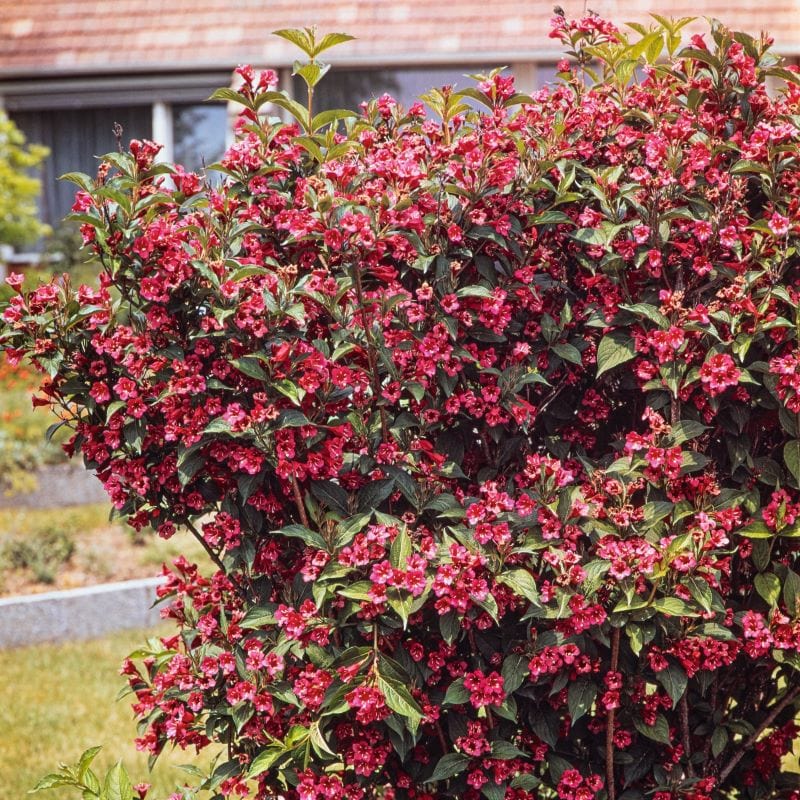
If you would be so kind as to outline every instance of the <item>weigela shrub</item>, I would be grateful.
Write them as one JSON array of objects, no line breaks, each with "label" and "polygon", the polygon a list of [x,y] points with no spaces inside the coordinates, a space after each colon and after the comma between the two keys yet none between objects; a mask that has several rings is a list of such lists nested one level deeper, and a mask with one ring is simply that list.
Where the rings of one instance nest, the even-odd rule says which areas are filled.
[{"label": "weigela shrub", "polygon": [[[316,114],[273,89],[274,75],[241,68],[242,88],[218,93],[243,105],[236,141],[216,168],[224,179],[213,187],[179,168],[155,163],[156,145],[133,141],[129,152],[107,156],[96,179],[78,175],[77,218],[105,268],[99,290],[58,282],[15,296],[5,306],[3,344],[10,359],[29,358],[49,373],[40,391],[70,413],[75,434],[69,445],[100,477],[120,513],[168,538],[179,525],[194,530],[218,568],[209,575],[179,559],[161,591],[179,633],[151,644],[126,663],[145,751],[224,744],[226,753],[205,785],[217,797],[351,800],[416,798],[610,800],[798,797],[797,778],[783,763],[798,732],[800,480],[800,164],[800,80],[759,41],[716,25],[680,50],[680,20],[627,36],[591,15],[576,23],[557,16],[554,31],[578,63],[560,62],[561,80],[531,96],[516,94],[512,78],[495,71],[464,91],[436,90],[406,111],[385,95],[361,111]],[[288,32],[313,56],[302,72],[312,86],[323,71],[308,32]],[[263,114],[272,104],[295,118],[289,125]],[[772,97],[767,78],[784,84]]]}]

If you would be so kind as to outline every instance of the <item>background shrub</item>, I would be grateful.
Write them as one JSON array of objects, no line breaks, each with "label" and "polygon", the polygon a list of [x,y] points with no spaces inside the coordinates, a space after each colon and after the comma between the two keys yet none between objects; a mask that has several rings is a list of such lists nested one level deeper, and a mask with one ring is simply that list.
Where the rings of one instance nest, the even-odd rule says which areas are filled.
[{"label": "background shrub", "polygon": [[38,581],[45,583],[52,583],[59,568],[70,560],[75,550],[73,539],[66,532],[56,529],[34,533],[24,533],[9,537],[4,537],[0,542],[0,568],[29,569]]}]

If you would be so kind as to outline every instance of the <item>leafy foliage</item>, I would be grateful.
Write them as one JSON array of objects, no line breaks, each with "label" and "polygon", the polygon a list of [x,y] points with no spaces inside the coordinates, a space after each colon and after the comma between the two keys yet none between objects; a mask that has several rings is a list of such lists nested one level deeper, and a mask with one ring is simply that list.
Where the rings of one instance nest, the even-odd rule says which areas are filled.
[{"label": "leafy foliage", "polygon": [[[240,70],[238,139],[216,168],[226,177],[219,189],[204,189],[198,177],[154,162],[155,145],[133,141],[130,153],[110,155],[97,180],[78,174],[77,218],[105,266],[99,291],[58,282],[12,298],[4,310],[3,346],[13,360],[28,354],[48,375],[42,391],[66,412],[76,432],[69,445],[99,474],[120,513],[168,538],[179,524],[192,528],[219,568],[213,576],[179,560],[163,591],[181,634],[147,645],[126,664],[146,750],[225,743],[229,755],[201,785],[216,798],[238,794],[294,800],[391,798],[692,800],[797,797],[797,778],[780,767],[798,730],[793,721],[800,699],[800,576],[797,571],[800,457],[798,76],[769,53],[768,42],[713,26],[680,51],[681,22],[665,20],[627,36],[592,14],[579,22],[556,17],[553,29],[578,64],[560,63],[561,83],[528,97],[514,92],[513,79],[496,70],[460,94],[443,86],[406,111],[383,96],[356,118],[343,113],[321,119],[274,89],[274,74]],[[263,115],[271,103],[296,117],[291,125]],[[786,82],[774,99],[765,92],[769,76]]]},{"label": "leafy foliage", "polygon": [[32,170],[39,167],[49,151],[40,145],[27,145],[24,136],[12,121],[0,111],[0,244],[21,245],[33,242],[48,231],[48,227],[40,223],[36,206],[40,190],[40,181],[30,174]]}]

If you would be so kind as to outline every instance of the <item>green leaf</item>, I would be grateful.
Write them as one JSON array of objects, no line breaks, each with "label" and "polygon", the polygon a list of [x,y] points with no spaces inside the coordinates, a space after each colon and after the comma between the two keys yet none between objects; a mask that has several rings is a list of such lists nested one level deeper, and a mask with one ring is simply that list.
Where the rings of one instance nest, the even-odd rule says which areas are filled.
[{"label": "green leaf", "polygon": [[322,64],[317,62],[304,63],[297,61],[294,64],[293,75],[301,77],[309,87],[315,87],[324,76],[330,68],[329,64]]},{"label": "green leaf", "polygon": [[787,569],[787,574],[784,580],[783,589],[783,598],[790,616],[794,618],[798,615],[800,599],[800,576],[791,569]]},{"label": "green leaf", "polygon": [[506,585],[510,588],[517,594],[527,599],[534,604],[538,604],[539,595],[534,578],[529,572],[521,568],[517,568],[499,574],[496,578],[497,581]]},{"label": "green leaf", "polygon": [[789,471],[794,478],[796,483],[800,485],[800,440],[795,439],[787,442],[784,447],[783,452],[783,459],[786,466]]},{"label": "green leaf", "polygon": [[597,694],[597,686],[592,682],[584,680],[578,680],[570,684],[568,691],[568,707],[571,718],[572,725],[590,710]]},{"label": "green leaf", "polygon": [[558,344],[554,344],[551,348],[557,355],[565,361],[575,364],[582,364],[582,359],[580,351],[573,345],[566,343],[560,343]]},{"label": "green leaf", "polygon": [[666,442],[667,446],[676,446],[700,436],[709,428],[701,423],[692,420],[684,419],[672,426],[672,430],[666,438]]},{"label": "green leaf", "polygon": [[261,381],[268,381],[269,377],[258,359],[246,356],[238,359],[231,359],[229,363],[239,371],[251,378]]},{"label": "green leaf", "polygon": [[692,597],[700,606],[705,611],[709,613],[712,609],[713,595],[711,587],[703,577],[697,575],[693,575],[688,578],[685,583]]},{"label": "green leaf", "polygon": [[230,88],[219,88],[213,92],[211,96],[207,99],[210,101],[218,100],[228,102],[233,102],[245,105],[247,102],[246,98],[239,92]]},{"label": "green leaf", "polygon": [[311,480],[310,485],[311,494],[315,497],[314,498],[328,508],[344,515],[348,515],[348,493],[338,484],[328,480]]},{"label": "green leaf", "polygon": [[717,726],[712,734],[711,747],[711,752],[713,757],[716,758],[723,752],[727,745],[729,740],[729,735],[726,728],[722,726]]},{"label": "green leaf", "polygon": [[330,109],[316,114],[311,121],[311,126],[314,131],[318,131],[323,127],[329,124],[337,122],[341,120],[357,117],[357,113],[344,109]]},{"label": "green leaf", "polygon": [[470,692],[465,688],[463,678],[459,678],[452,683],[448,688],[442,703],[447,706],[462,705],[468,702],[470,697]]},{"label": "green leaf", "polygon": [[255,265],[249,265],[235,270],[228,275],[228,280],[232,282],[239,282],[249,277],[266,274],[267,270],[263,267]]},{"label": "green leaf", "polygon": [[700,615],[687,603],[679,598],[671,597],[664,597],[653,600],[652,607],[658,611],[665,614],[678,617],[681,616],[695,617]]},{"label": "green leaf", "polygon": [[299,524],[292,524],[279,529],[272,531],[273,534],[285,536],[291,538],[299,538],[310,546],[327,552],[328,545],[323,536],[318,532]]},{"label": "green leaf", "polygon": [[633,715],[633,720],[635,728],[643,735],[655,741],[666,745],[670,745],[671,741],[669,733],[669,726],[667,720],[664,715],[659,713],[653,726],[647,725],[639,715]]},{"label": "green leaf", "polygon": [[506,783],[496,784],[491,779],[481,787],[481,794],[488,800],[504,800],[506,793]]},{"label": "green leaf", "polygon": [[121,761],[119,761],[108,771],[104,782],[101,796],[102,800],[133,800],[133,788],[128,775]]},{"label": "green leaf", "polygon": [[94,182],[90,176],[81,172],[68,172],[59,176],[58,180],[63,181],[67,181],[77,185],[86,192],[91,193],[94,187]]},{"label": "green leaf", "polygon": [[253,629],[276,624],[274,613],[276,606],[251,606],[246,613],[244,617],[239,623],[242,628]]},{"label": "green leaf", "polygon": [[772,608],[776,607],[781,594],[781,582],[777,575],[770,573],[762,572],[757,574],[754,579],[754,585],[757,592],[766,603]]},{"label": "green leaf", "polygon": [[412,554],[412,543],[404,525],[395,537],[391,545],[390,554],[390,564],[396,569],[405,569],[406,565],[406,559]]},{"label": "green leaf", "polygon": [[297,409],[284,409],[278,414],[277,424],[277,428],[300,427],[307,426],[312,424],[305,415]]},{"label": "green leaf", "polygon": [[359,511],[376,510],[391,495],[394,490],[395,482],[393,478],[389,478],[370,482],[360,489],[358,493],[358,507]]},{"label": "green leaf", "polygon": [[77,767],[77,773],[79,781],[83,781],[86,774],[91,764],[102,748],[102,746],[95,746],[84,751],[79,760]]},{"label": "green leaf", "polygon": [[446,780],[459,774],[466,769],[470,761],[470,757],[464,754],[458,753],[448,753],[440,759],[431,775],[426,781],[431,783]]},{"label": "green leaf", "polygon": [[316,43],[312,53],[314,57],[333,47],[346,42],[354,40],[357,37],[341,32],[331,32],[326,34]]},{"label": "green leaf", "polygon": [[646,303],[638,303],[631,305],[620,305],[620,308],[624,310],[639,316],[643,316],[658,325],[662,329],[669,329],[670,323],[666,316],[659,311],[657,307]]},{"label": "green leaf", "polygon": [[636,354],[633,338],[621,331],[615,331],[603,337],[598,347],[597,354],[597,377],[610,370],[634,358]]},{"label": "green leaf", "polygon": [[493,758],[504,760],[509,760],[515,758],[529,758],[530,756],[519,748],[511,743],[506,741],[492,741],[492,747],[491,754]]},{"label": "green leaf", "polygon": [[582,228],[569,235],[579,242],[592,246],[600,246],[607,244],[607,236],[605,232],[598,228]]},{"label": "green leaf", "polygon": [[656,673],[656,677],[672,700],[674,709],[686,690],[688,683],[688,678],[686,673],[678,664],[670,664],[669,667]]},{"label": "green leaf", "polygon": [[766,539],[774,537],[774,533],[763,521],[755,520],[737,531],[737,534],[752,539]]},{"label": "green leaf", "polygon": [[529,674],[528,659],[520,654],[511,653],[506,658],[503,663],[501,673],[503,680],[503,684],[506,695],[510,695],[520,687],[526,680]]},{"label": "green leaf", "polygon": [[312,133],[308,111],[297,101],[278,93],[271,93],[276,95],[269,98],[273,104],[289,112],[301,125],[307,133]]},{"label": "green leaf", "polygon": [[293,44],[308,56],[313,57],[315,44],[310,29],[280,29],[272,32],[275,36],[280,37]]},{"label": "green leaf", "polygon": [[396,680],[379,675],[376,685],[383,695],[387,706],[394,712],[408,720],[412,731],[416,730],[423,718],[421,709],[406,687]]},{"label": "green leaf", "polygon": [[243,702],[232,708],[230,714],[234,722],[234,725],[237,733],[239,733],[247,722],[253,717],[254,709],[251,703],[247,702]]},{"label": "green leaf", "polygon": [[253,778],[258,776],[269,770],[273,765],[286,751],[282,745],[271,745],[260,753],[253,759],[248,772],[248,777]]},{"label": "green leaf", "polygon": [[449,645],[455,642],[462,630],[462,626],[456,613],[450,610],[449,612],[439,617],[439,624],[440,632],[445,642]]},{"label": "green leaf", "polygon": [[181,487],[187,486],[198,472],[202,469],[206,462],[206,458],[191,447],[182,454],[179,454],[178,461],[178,476]]},{"label": "green leaf", "polygon": [[574,225],[575,223],[566,213],[556,210],[547,210],[531,218],[529,222],[533,225],[558,224],[565,224]]},{"label": "green leaf", "polygon": [[65,774],[57,773],[50,773],[39,780],[35,786],[29,793],[34,793],[55,788],[66,786],[75,786],[76,782],[73,778]]}]

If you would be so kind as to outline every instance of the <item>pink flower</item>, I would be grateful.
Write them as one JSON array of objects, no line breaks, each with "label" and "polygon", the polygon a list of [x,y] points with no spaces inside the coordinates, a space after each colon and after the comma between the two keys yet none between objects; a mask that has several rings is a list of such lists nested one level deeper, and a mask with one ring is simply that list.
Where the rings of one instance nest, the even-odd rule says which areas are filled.
[{"label": "pink flower", "polygon": [[742,372],[736,367],[731,355],[720,353],[711,356],[700,368],[700,379],[704,387],[713,396],[720,394],[729,387],[737,384]]},{"label": "pink flower", "polygon": [[780,237],[786,236],[789,232],[791,226],[788,218],[775,211],[770,218],[768,224],[769,227],[775,236]]}]

